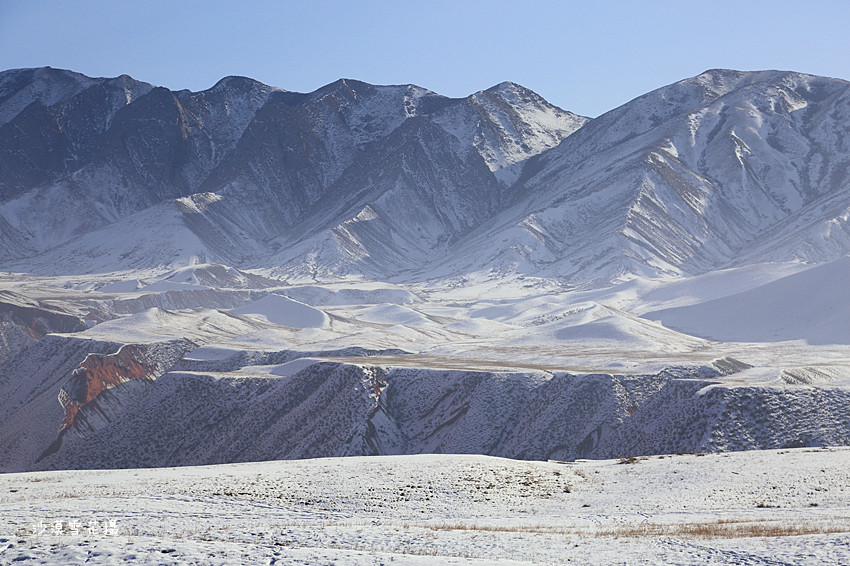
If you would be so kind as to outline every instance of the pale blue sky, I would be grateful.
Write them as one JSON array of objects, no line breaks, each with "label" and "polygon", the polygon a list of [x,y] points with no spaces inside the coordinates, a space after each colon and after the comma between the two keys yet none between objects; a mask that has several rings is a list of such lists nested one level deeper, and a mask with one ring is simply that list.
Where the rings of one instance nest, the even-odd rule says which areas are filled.
[{"label": "pale blue sky", "polygon": [[243,75],[289,90],[308,92],[344,76],[377,84],[414,83],[448,96],[464,96],[506,80],[521,83],[560,107],[593,117],[653,89],[713,68],[793,70],[850,79],[850,1],[634,1],[423,1],[293,1],[67,0],[0,0],[0,69],[43,66],[71,69],[92,76],[116,76],[125,72],[137,79],[174,89],[204,90],[226,75]]}]

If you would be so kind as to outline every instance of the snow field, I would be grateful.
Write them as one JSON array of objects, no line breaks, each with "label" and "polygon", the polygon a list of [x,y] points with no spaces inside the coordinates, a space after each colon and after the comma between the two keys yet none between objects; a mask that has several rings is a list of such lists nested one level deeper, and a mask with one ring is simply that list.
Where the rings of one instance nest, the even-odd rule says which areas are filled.
[{"label": "snow field", "polygon": [[[229,563],[346,564],[583,564],[592,563],[761,564],[777,562],[800,564],[846,563],[850,557],[850,472],[847,468],[849,449],[798,449],[777,451],[671,456],[571,463],[513,461],[487,457],[439,455],[306,460],[181,468],[33,473],[0,475],[0,558],[11,560],[31,560],[49,564],[90,563],[225,564]],[[74,536],[68,526],[72,520],[87,525],[93,520],[117,522],[119,535],[89,534]],[[65,524],[58,537],[51,530],[57,520]],[[40,520],[48,526],[46,533],[35,534]]]},{"label": "snow field", "polygon": [[321,328],[329,325],[329,318],[323,311],[281,295],[271,294],[247,305],[232,310],[233,313],[258,316],[271,323],[296,328]]}]

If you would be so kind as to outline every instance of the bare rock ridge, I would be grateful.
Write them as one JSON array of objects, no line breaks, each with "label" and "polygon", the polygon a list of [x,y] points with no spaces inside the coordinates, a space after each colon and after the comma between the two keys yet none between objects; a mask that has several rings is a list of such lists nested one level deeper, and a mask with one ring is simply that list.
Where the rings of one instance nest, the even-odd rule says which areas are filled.
[{"label": "bare rock ridge", "polygon": [[[210,464],[227,462],[360,455],[440,453],[476,453],[523,459],[609,458],[664,453],[760,449],[850,442],[846,417],[850,396],[844,389],[746,387],[734,388],[716,387],[715,368],[671,368],[655,375],[593,375],[504,373],[382,368],[368,365],[316,362],[289,378],[234,378],[213,372],[167,373],[138,395],[119,420],[49,455],[37,464],[37,468],[138,467]],[[156,421],[155,435],[145,428]],[[816,418],[805,418],[807,411],[816,411]],[[133,445],[120,441],[124,438],[135,438]]]}]

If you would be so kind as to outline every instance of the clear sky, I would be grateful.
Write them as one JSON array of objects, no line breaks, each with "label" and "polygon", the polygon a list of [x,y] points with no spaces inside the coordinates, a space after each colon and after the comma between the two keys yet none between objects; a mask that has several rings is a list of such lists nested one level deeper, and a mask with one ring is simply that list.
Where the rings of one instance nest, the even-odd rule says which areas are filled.
[{"label": "clear sky", "polygon": [[339,78],[353,78],[376,84],[417,84],[447,96],[462,97],[508,79],[524,85],[560,107],[589,116],[598,115],[648,91],[713,68],[794,70],[850,80],[850,0],[773,1],[721,0],[634,1],[602,0],[427,1],[191,0],[0,0],[0,69],[45,66],[70,69],[92,76],[126,75],[173,89],[204,90],[226,75],[244,75],[287,90],[309,92]]}]

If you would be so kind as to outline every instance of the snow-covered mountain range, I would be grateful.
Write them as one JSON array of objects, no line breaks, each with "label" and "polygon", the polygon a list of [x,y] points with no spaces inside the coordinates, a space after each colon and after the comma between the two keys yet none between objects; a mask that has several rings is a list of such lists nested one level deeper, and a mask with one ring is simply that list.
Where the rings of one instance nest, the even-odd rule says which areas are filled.
[{"label": "snow-covered mountain range", "polygon": [[213,260],[241,267],[275,267],[282,264],[328,272],[395,272],[432,259],[501,210],[512,198],[512,188],[526,159],[561,142],[588,120],[555,107],[521,86],[506,82],[463,99],[449,99],[415,86],[375,86],[343,79],[309,94],[290,93],[244,78],[228,77],[203,93],[173,92],[129,79],[91,79],[66,71],[39,69],[6,72],[0,75],[0,197],[3,263],[18,259],[13,268],[80,273],[134,267],[161,267]]},{"label": "snow-covered mountain range", "polygon": [[447,98],[416,86],[374,86],[345,78],[306,95],[228,76],[205,92],[171,91],[129,78],[99,79],[44,67],[0,72],[0,471],[72,467],[160,466],[319,456],[469,452],[533,460],[850,443],[850,306],[850,261],[850,82],[796,73],[713,71],[658,89],[592,120],[559,109],[524,87],[507,82],[460,99]]},{"label": "snow-covered mountain range", "polygon": [[651,92],[591,121],[558,108],[518,84],[504,83],[462,99],[450,99],[416,86],[375,86],[343,79],[308,94],[287,92],[246,78],[228,77],[203,92],[169,91],[128,78],[96,79],[47,67],[0,73],[0,259],[12,270],[49,274],[98,272],[132,268],[170,268],[211,261],[293,277],[326,280],[349,274],[417,280],[484,270],[556,277],[568,282],[607,281],[629,275],[695,275],[721,267],[770,260],[829,261],[850,252],[847,218],[850,210],[850,92],[846,81],[787,72],[712,71]]}]

